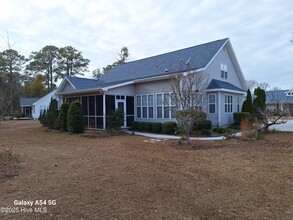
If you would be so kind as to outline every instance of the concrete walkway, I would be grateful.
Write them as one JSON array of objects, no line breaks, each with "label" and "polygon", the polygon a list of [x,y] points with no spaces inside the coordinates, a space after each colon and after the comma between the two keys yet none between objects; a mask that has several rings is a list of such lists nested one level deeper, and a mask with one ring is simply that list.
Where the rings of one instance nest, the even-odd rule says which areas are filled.
[{"label": "concrete walkway", "polygon": [[[130,131],[129,130],[125,132],[127,132],[131,134],[133,134],[146,137],[157,139],[180,139],[180,136],[170,135],[159,134],[149,133],[142,132]],[[225,136],[219,136],[215,137],[192,137],[189,139],[194,140],[207,140],[205,141],[212,140],[224,140],[225,138]],[[240,136],[241,135],[240,131],[239,133],[236,133],[236,136]]]}]

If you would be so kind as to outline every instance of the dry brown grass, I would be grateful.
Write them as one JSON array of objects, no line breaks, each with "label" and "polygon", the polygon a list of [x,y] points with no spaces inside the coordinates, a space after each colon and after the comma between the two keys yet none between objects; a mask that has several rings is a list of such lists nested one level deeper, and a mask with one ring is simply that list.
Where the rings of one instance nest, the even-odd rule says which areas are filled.
[{"label": "dry brown grass", "polygon": [[228,141],[208,142],[194,142],[192,148],[201,150],[178,150],[172,141],[167,141],[154,144],[142,142],[148,138],[127,135],[119,136],[72,135],[55,131],[47,130],[34,121],[13,121],[0,130],[1,145],[10,146],[21,156],[25,163],[23,167],[18,169],[19,175],[0,184],[0,207],[13,207],[13,200],[35,200],[39,199],[48,200],[57,200],[57,206],[47,206],[48,212],[44,214],[28,213],[0,214],[0,219],[181,219],[293,219],[293,156],[293,134],[269,134],[263,141],[233,139]]}]

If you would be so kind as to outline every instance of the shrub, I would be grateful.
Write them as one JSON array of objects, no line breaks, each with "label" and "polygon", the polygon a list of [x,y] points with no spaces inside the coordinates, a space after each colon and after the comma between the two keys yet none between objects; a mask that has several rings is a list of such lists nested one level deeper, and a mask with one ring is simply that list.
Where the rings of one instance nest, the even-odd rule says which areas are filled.
[{"label": "shrub", "polygon": [[134,121],[132,124],[132,129],[134,130],[138,130],[139,128],[139,122],[138,121]]},{"label": "shrub", "polygon": [[163,133],[170,134],[174,134],[177,126],[177,123],[175,122],[164,122],[162,126],[162,129]]},{"label": "shrub", "polygon": [[218,133],[221,134],[227,133],[227,129],[222,127],[217,127],[219,128],[214,128],[213,131]]},{"label": "shrub", "polygon": [[147,131],[151,131],[152,129],[152,123],[150,122],[144,122],[144,130]]},{"label": "shrub", "polygon": [[58,101],[54,99],[51,99],[51,100],[48,111],[47,112],[47,123],[49,128],[53,129],[57,129],[59,128],[58,121],[57,119],[59,114],[58,105]]},{"label": "shrub", "polygon": [[201,132],[202,135],[211,135],[211,130],[209,129],[203,129]]},{"label": "shrub", "polygon": [[207,120],[203,119],[205,120],[201,120],[199,121],[194,123],[193,130],[203,130],[205,129],[210,130],[212,126],[212,122],[209,120]]},{"label": "shrub", "polygon": [[251,120],[251,114],[248,112],[235,112],[234,114],[233,112],[233,116],[234,122],[235,124],[240,125],[242,120],[244,120],[246,118],[249,120]]},{"label": "shrub", "polygon": [[58,122],[60,126],[61,129],[65,131],[69,130],[67,128],[67,117],[69,106],[67,102],[65,102],[61,105],[58,117]]},{"label": "shrub", "polygon": [[45,109],[42,114],[41,119],[41,121],[40,121],[42,125],[46,127],[47,125],[48,127],[48,117],[47,110]]},{"label": "shrub", "polygon": [[68,130],[73,133],[80,133],[84,132],[84,123],[82,110],[81,105],[77,100],[70,105],[67,116]]},{"label": "shrub", "polygon": [[107,129],[118,130],[123,126],[124,120],[124,114],[123,110],[117,109],[117,110],[110,112],[111,113],[107,115]]},{"label": "shrub", "polygon": [[161,133],[162,131],[162,123],[158,122],[153,122],[152,124],[151,131],[157,133]]},{"label": "shrub", "polygon": [[138,125],[138,130],[143,131],[144,131],[144,122],[139,122]]}]

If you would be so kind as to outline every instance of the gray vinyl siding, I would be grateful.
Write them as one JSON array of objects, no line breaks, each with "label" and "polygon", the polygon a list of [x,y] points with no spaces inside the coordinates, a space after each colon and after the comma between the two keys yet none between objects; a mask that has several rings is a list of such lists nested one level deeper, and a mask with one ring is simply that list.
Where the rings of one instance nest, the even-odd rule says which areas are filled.
[{"label": "gray vinyl siding", "polygon": [[74,90],[74,88],[69,84],[71,83],[66,82],[66,86],[65,84],[63,91],[62,89],[62,92],[68,92]]},{"label": "gray vinyl siding", "polygon": [[135,85],[133,84],[129,85],[128,85],[112,89],[109,90],[104,93],[107,95],[118,95],[131,96],[135,96]]},{"label": "gray vinyl siding", "polygon": [[[230,56],[225,46],[223,49],[221,49],[212,62],[207,68],[205,71],[207,74],[210,80],[214,79],[224,81],[232,84],[240,88],[244,89],[246,89],[242,87],[239,77],[233,64]],[[227,65],[228,78],[226,79],[222,78],[221,75],[221,63]]]}]

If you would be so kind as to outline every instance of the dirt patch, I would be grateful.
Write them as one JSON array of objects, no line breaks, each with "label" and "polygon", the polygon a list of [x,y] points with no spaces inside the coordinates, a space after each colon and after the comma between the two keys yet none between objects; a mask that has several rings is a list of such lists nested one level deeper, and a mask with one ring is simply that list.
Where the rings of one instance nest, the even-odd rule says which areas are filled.
[{"label": "dirt patch", "polygon": [[[193,141],[193,147],[200,150],[181,150],[174,148],[172,141],[164,141],[155,143],[143,142],[147,138],[130,135],[121,135],[93,138],[46,130],[36,121],[12,121],[0,130],[0,136],[1,144],[12,147],[26,162],[25,166],[18,171],[19,175],[0,184],[0,207],[14,207],[14,200],[55,200],[57,204],[41,206],[47,208],[47,213],[0,213],[0,219],[293,219],[293,171],[293,134],[279,133],[267,135],[265,140],[258,142],[250,139],[244,140],[233,139],[225,141]],[[29,206],[17,206],[19,207],[30,208]]]}]

